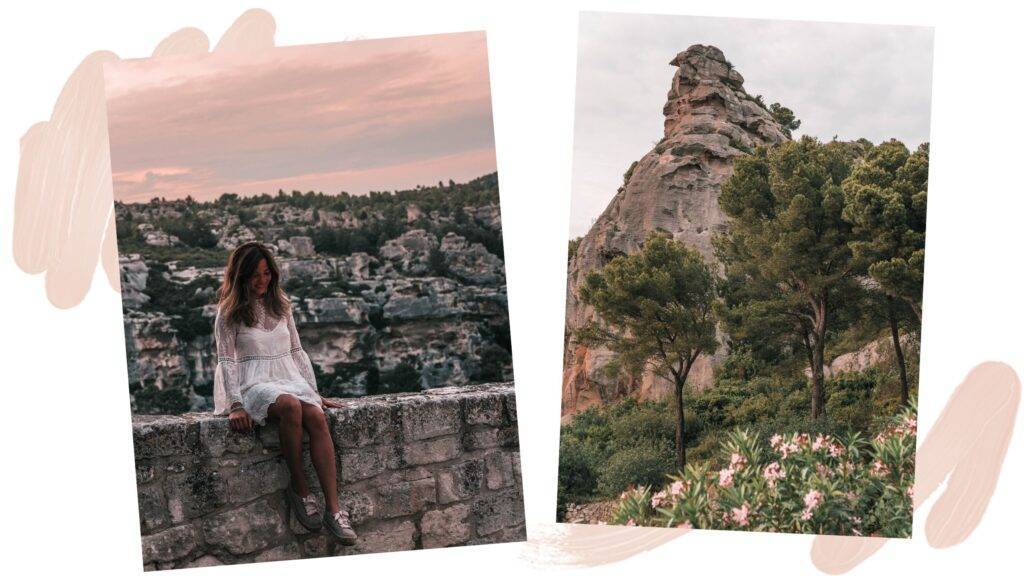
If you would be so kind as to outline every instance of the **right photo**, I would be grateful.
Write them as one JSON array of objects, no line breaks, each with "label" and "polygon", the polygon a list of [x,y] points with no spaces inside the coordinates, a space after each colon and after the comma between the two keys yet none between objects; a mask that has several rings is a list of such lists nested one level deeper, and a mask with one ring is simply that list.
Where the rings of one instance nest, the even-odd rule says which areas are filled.
[{"label": "right photo", "polygon": [[910,538],[912,525],[929,160],[933,29],[920,27],[584,12],[580,16],[563,371],[557,514],[558,522]]}]

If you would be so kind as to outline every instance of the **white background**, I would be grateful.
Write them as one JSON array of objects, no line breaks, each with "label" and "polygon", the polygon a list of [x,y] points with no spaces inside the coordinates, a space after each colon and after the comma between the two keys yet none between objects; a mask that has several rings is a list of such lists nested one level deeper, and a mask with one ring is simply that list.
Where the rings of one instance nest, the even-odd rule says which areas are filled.
[{"label": "white background", "polygon": [[[1018,329],[1022,325],[1020,235],[1024,192],[1019,177],[1024,116],[1020,106],[1020,18],[991,3],[973,0],[948,10],[933,2],[782,3],[740,2],[459,2],[263,2],[258,5],[234,2],[82,3],[23,2],[8,10],[0,24],[4,75],[0,128],[0,266],[6,310],[0,326],[3,341],[2,470],[3,567],[59,573],[87,572],[138,573],[141,565],[120,300],[98,267],[91,292],[80,306],[60,311],[46,301],[42,276],[28,276],[14,266],[10,245],[20,137],[33,123],[46,120],[66,78],[89,52],[105,48],[124,58],[148,56],[159,40],[187,25],[202,29],[214,43],[246,8],[263,7],[276,17],[278,46],[349,39],[483,29],[488,35],[528,522],[531,528],[554,519],[574,84],[577,11],[583,9],[924,25],[936,26],[929,221],[920,415],[923,436],[966,371],[983,360],[1001,360],[1024,370],[1024,350]],[[914,540],[890,543],[851,574],[922,572],[926,574],[1005,573],[1020,555],[1021,486],[1024,482],[1020,424],[998,485],[982,523],[964,544],[945,550],[932,550],[923,537],[926,506],[917,516]],[[586,570],[594,574],[671,571],[817,574],[809,559],[811,536],[699,532],[621,563]],[[526,558],[522,544],[510,544],[216,568],[206,574],[289,574],[411,572],[515,574],[553,570]]]}]

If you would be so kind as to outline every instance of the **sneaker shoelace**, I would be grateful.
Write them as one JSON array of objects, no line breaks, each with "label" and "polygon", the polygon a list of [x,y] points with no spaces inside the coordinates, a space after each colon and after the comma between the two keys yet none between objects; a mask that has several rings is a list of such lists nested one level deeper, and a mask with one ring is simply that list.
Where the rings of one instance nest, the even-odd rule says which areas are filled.
[{"label": "sneaker shoelace", "polygon": [[338,522],[339,526],[343,528],[350,528],[348,512],[343,509],[337,512],[333,515],[334,519]]},{"label": "sneaker shoelace", "polygon": [[318,508],[315,496],[312,494],[308,494],[307,496],[301,499],[307,515],[310,516],[316,515],[318,512]]}]

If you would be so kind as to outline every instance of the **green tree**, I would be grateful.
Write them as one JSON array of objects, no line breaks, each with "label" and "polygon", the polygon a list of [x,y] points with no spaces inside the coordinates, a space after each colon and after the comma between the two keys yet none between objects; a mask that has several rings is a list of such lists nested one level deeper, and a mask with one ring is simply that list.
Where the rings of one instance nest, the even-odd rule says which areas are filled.
[{"label": "green tree", "polygon": [[656,374],[673,382],[676,426],[675,443],[679,468],[686,466],[685,418],[683,392],[687,377],[694,363],[702,353],[713,353],[718,346],[712,309],[715,293],[714,280],[711,270],[698,253],[664,235],[651,234],[640,252],[615,258],[603,268],[588,275],[580,291],[581,301],[594,308],[598,318],[578,331],[577,338],[582,344],[606,346],[617,355],[611,367],[636,374],[649,367]]},{"label": "green tree", "polygon": [[862,162],[857,163],[842,186],[845,194],[844,218],[853,225],[854,238],[850,244],[861,270],[866,272],[885,295],[885,307],[901,379],[901,399],[905,404],[909,399],[909,387],[899,331],[901,303],[911,308],[919,328],[921,318],[928,164],[928,144],[923,144],[912,154],[901,141],[892,139],[870,150]]},{"label": "green tree", "polygon": [[792,110],[776,102],[771,105],[768,109],[773,118],[780,124],[784,133],[791,138],[792,131],[798,129],[802,122],[797,118]]},{"label": "green tree", "polygon": [[812,372],[811,399],[811,418],[825,419],[824,368],[825,346],[832,316],[848,294],[858,289],[853,277],[853,258],[849,244],[851,227],[842,217],[844,198],[841,183],[848,175],[857,148],[838,141],[823,143],[808,136],[770,149],[760,146],[753,154],[736,159],[732,176],[723,184],[719,200],[722,211],[732,219],[729,229],[715,238],[716,252],[726,275],[723,291],[725,324],[739,325],[768,339],[785,338],[805,351]]}]

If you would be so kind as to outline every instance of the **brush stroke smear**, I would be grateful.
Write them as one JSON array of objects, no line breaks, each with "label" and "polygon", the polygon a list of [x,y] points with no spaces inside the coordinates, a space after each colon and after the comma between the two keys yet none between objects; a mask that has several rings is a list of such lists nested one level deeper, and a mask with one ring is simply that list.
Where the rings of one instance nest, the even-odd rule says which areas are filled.
[{"label": "brush stroke smear", "polygon": [[286,190],[362,193],[471,178],[496,170],[485,35],[482,31],[280,48],[253,53],[231,53],[115,62],[105,69],[115,200],[142,203],[154,198],[212,200],[228,192],[246,196]]},{"label": "brush stroke smear", "polygon": [[[113,208],[112,181],[103,71],[103,65],[119,58],[111,52],[99,51],[88,55],[67,80],[54,106],[50,120],[34,124],[21,139],[21,153],[15,197],[12,249],[15,262],[25,272],[31,274],[45,273],[45,289],[49,301],[58,308],[70,308],[79,304],[90,289],[97,262],[100,258],[109,284],[116,292],[120,290]],[[263,10],[255,9],[244,12],[224,35],[216,49],[231,52],[255,51],[273,46],[274,23],[270,14]],[[177,31],[158,44],[153,55],[157,57],[205,53],[209,48],[209,39],[195,27]]]},{"label": "brush stroke smear", "polygon": [[[963,542],[978,525],[994,492],[1012,435],[1021,395],[1021,385],[1017,373],[1005,363],[987,362],[973,368],[955,391],[918,451],[915,490],[915,509],[927,500],[945,479],[946,487],[931,509],[924,528],[930,546],[937,548],[946,548]],[[831,574],[845,573],[874,554],[887,540],[879,538],[865,539],[829,536],[815,537],[811,553],[812,562],[821,570]]]}]

